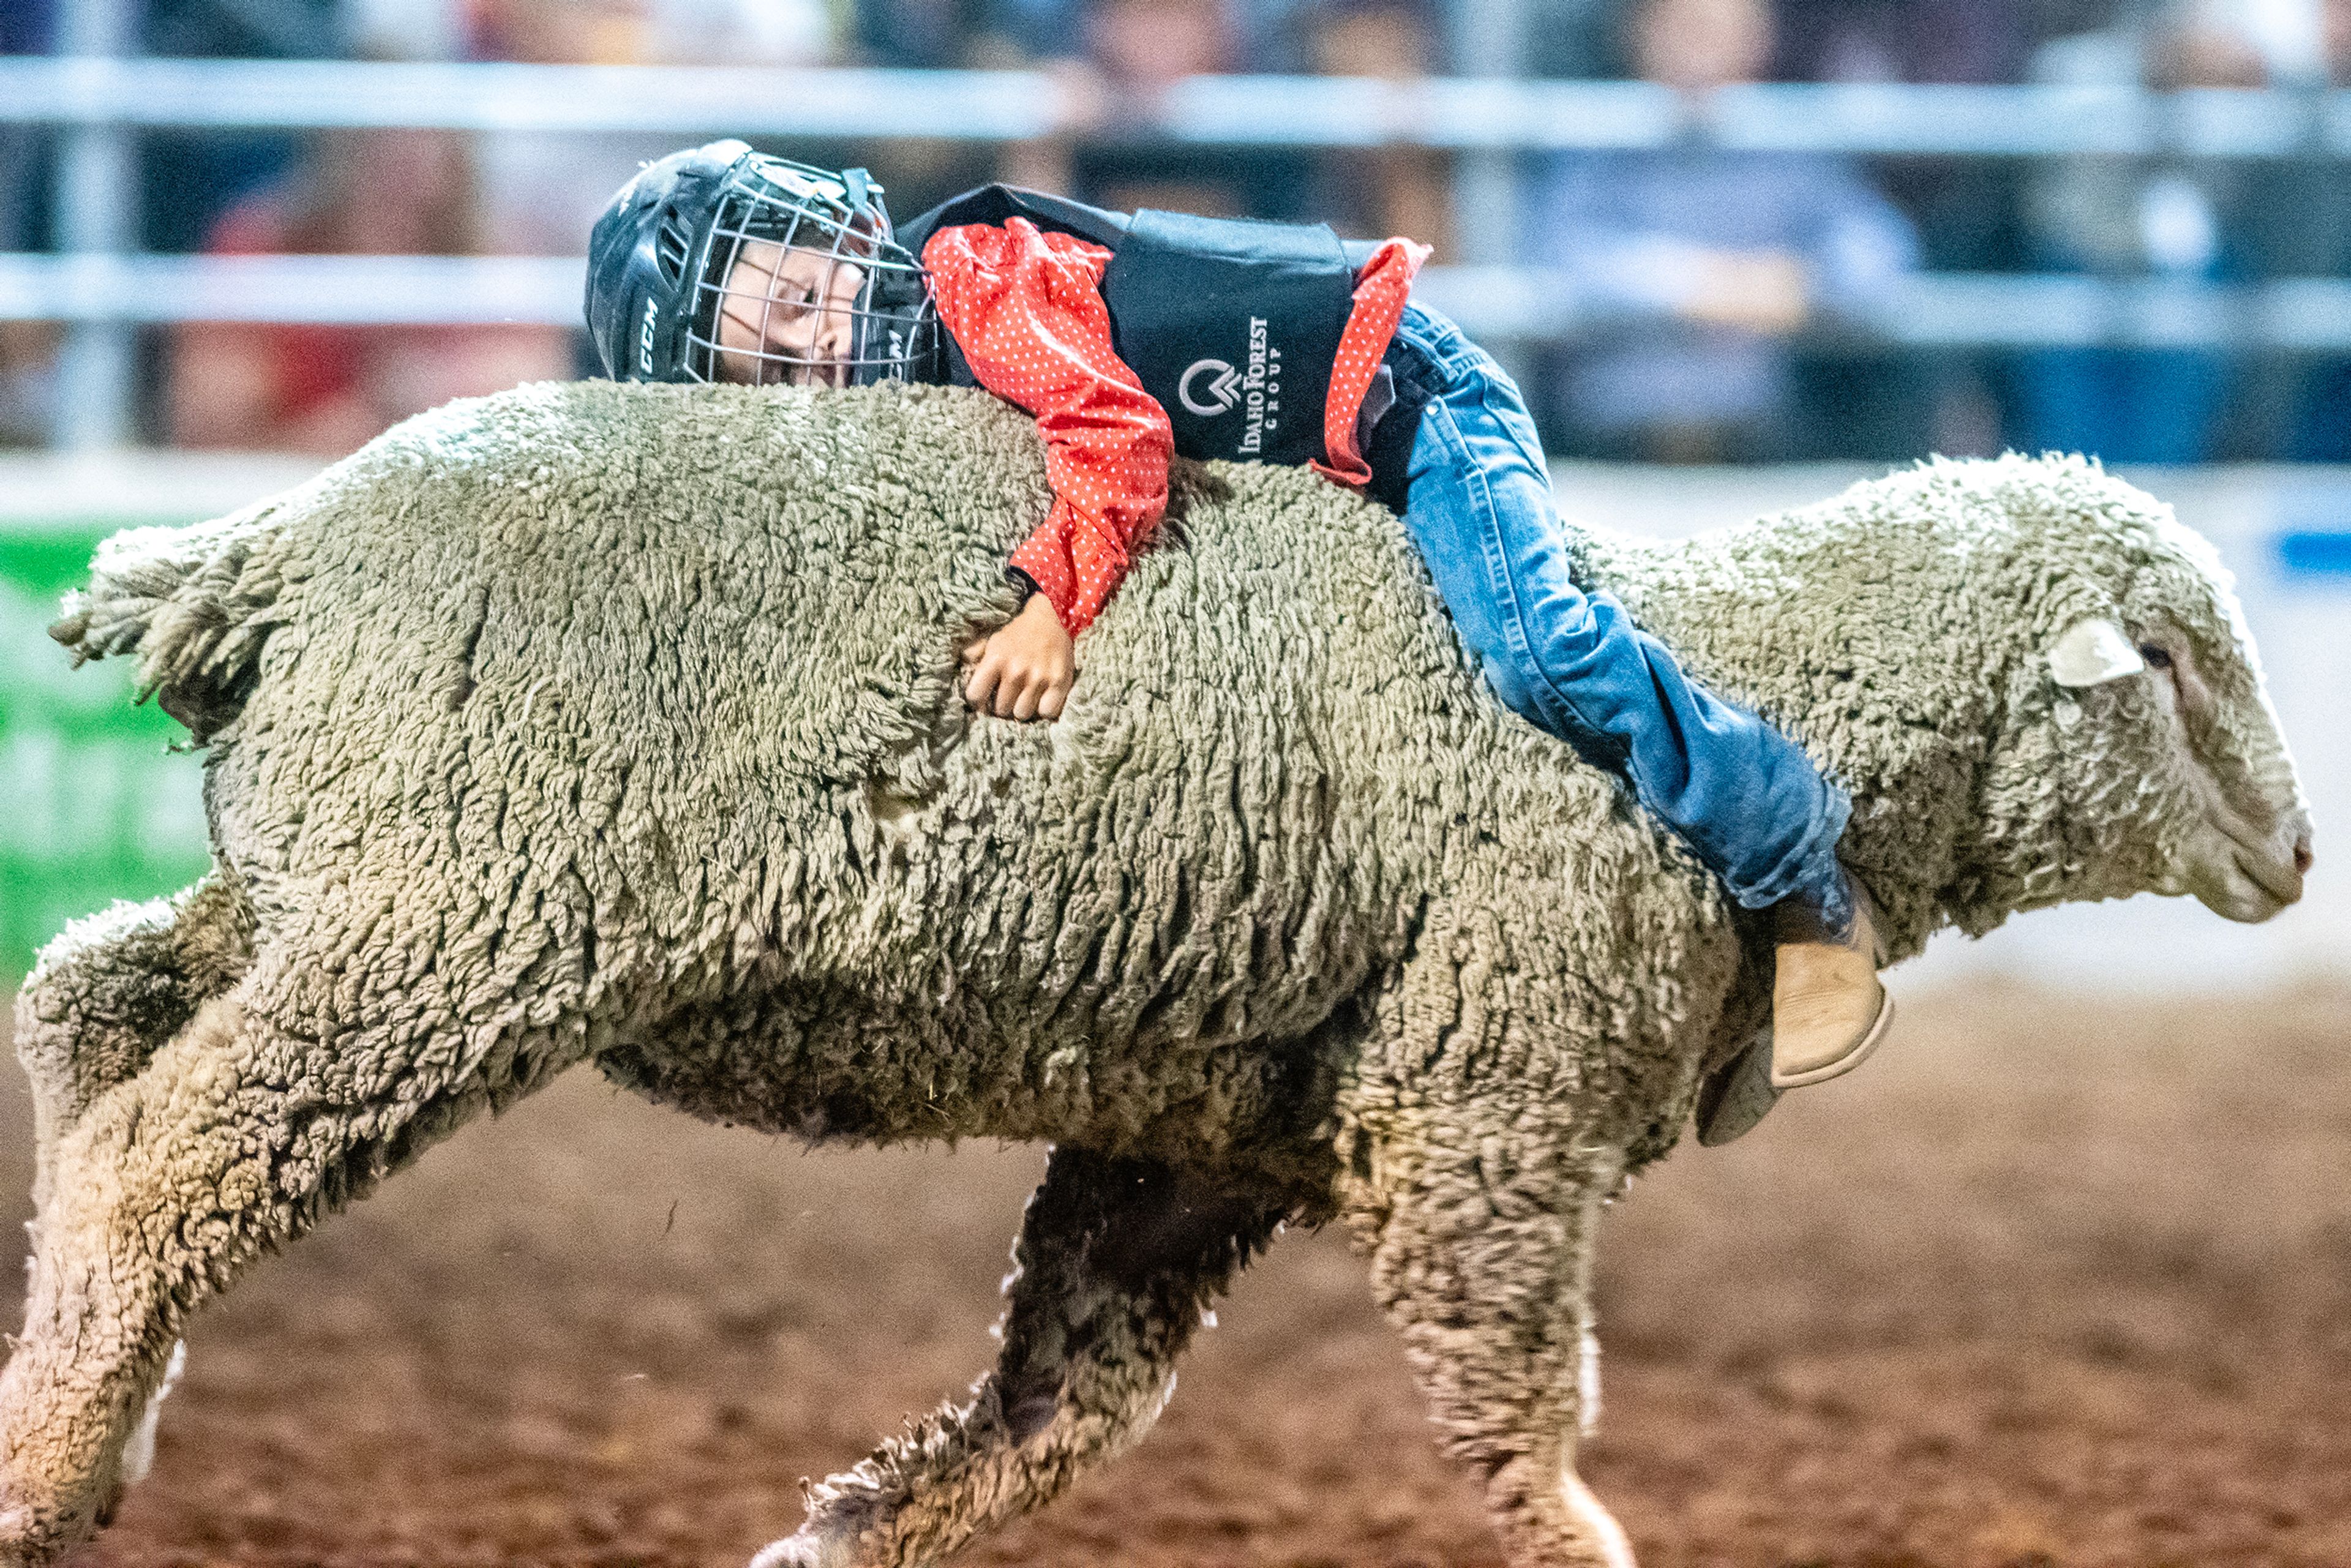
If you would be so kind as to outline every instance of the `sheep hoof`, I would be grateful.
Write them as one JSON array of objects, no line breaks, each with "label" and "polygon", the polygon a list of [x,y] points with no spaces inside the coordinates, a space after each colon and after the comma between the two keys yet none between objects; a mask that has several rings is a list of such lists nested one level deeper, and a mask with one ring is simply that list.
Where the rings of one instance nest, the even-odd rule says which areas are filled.
[{"label": "sheep hoof", "polygon": [[183,1375],[186,1359],[185,1341],[177,1342],[159,1385],[147,1403],[140,1421],[126,1446],[120,1467],[122,1486],[135,1485],[146,1479],[153,1466],[162,1406]]},{"label": "sheep hoof", "polygon": [[1734,1141],[1756,1126],[1775,1105],[1781,1092],[1771,1082],[1772,1039],[1767,1029],[1729,1061],[1708,1076],[1700,1090],[1697,1110],[1698,1138],[1703,1146],[1719,1146]]},{"label": "sheep hoof", "polygon": [[850,1560],[846,1551],[830,1546],[803,1531],[771,1543],[760,1551],[751,1561],[748,1568],[850,1568]]},{"label": "sheep hoof", "polygon": [[36,1560],[33,1552],[34,1514],[28,1505],[8,1505],[5,1480],[0,1479],[0,1568],[31,1568]]}]

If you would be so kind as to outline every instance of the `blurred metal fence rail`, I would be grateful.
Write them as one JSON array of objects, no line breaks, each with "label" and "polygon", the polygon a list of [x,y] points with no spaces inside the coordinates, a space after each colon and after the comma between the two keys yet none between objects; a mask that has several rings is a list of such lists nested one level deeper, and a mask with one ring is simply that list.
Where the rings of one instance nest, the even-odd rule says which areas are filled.
[{"label": "blurred metal fence rail", "polygon": [[[0,253],[0,319],[148,326],[190,320],[377,325],[517,322],[572,327],[580,321],[584,262],[579,258],[320,256],[63,256]],[[1921,274],[1902,280],[1869,309],[1825,323],[1808,336],[1820,342],[1905,347],[1997,348],[2088,345],[2146,347],[2234,346],[2289,352],[2351,352],[2351,279],[2305,278],[2236,287],[2070,276]],[[1415,291],[1479,337],[1506,341],[1554,341],[1605,319],[1577,301],[1567,280],[1536,267],[1435,266],[1423,272]]]},{"label": "blurred metal fence rail", "polygon": [[[1077,125],[1059,79],[1047,73],[131,58],[127,0],[74,0],[59,56],[0,57],[0,124],[53,125],[63,131],[57,256],[0,255],[0,318],[66,320],[75,337],[62,367],[57,427],[68,445],[121,446],[132,434],[133,330],[140,325],[193,319],[370,323],[576,320],[579,263],[532,258],[165,257],[136,254],[137,132],[146,129],[434,127],[484,132],[644,132],[1013,143],[1057,135],[1229,147],[1340,148],[1411,144],[1461,152],[1465,234],[1484,236],[1464,262],[1426,275],[1430,299],[1482,335],[1510,342],[1554,340],[1594,319],[1551,274],[1510,266],[1517,229],[1509,157],[1540,150],[1654,148],[1700,142],[1744,150],[1943,156],[2291,159],[2351,162],[2351,89],[2154,92],[2121,88],[1774,84],[1726,89],[1698,102],[1650,83],[1528,80],[1498,75],[1413,80],[1249,76],[1196,78],[1176,85],[1147,117]],[[2316,277],[2233,288],[2111,278],[1928,275],[1913,279],[1876,308],[1823,325],[1815,336],[1887,347],[2216,344],[2294,352],[2351,348],[2351,285]]]},{"label": "blurred metal fence rail", "polygon": [[2037,157],[2070,153],[2257,158],[2351,155],[2351,89],[2150,91],[2106,87],[1777,84],[1727,88],[1697,103],[1654,83],[1438,78],[1414,80],[1262,76],[1199,77],[1176,85],[1147,119],[1081,128],[1069,122],[1060,83],[1047,73],[824,68],[795,69],[113,58],[89,56],[0,58],[0,122],[191,128],[404,126],[486,131],[653,131],[1019,142],[1064,131],[1219,146],[1354,147],[1399,143],[1453,149],[1646,148],[1698,140],[1737,149]]}]

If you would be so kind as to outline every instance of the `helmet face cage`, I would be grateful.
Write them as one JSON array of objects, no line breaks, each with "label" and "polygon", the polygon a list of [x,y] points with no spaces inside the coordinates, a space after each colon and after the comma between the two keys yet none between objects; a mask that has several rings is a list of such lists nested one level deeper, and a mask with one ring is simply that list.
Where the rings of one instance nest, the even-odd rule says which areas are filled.
[{"label": "helmet face cage", "polygon": [[[855,170],[843,176],[780,158],[750,154],[726,173],[701,252],[682,366],[687,380],[836,386],[904,378],[937,350],[937,328],[920,262],[894,240],[880,188]],[[735,322],[736,341],[721,344],[722,319]]]}]

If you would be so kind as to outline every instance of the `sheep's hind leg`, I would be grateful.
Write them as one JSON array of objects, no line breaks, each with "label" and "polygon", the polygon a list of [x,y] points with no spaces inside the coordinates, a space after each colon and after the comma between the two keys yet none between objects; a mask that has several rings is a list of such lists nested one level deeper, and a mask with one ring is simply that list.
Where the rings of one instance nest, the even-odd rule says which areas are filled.
[{"label": "sheep's hind leg", "polygon": [[1633,1553],[1621,1529],[1575,1473],[1577,1440],[1597,1410],[1597,1375],[1589,1308],[1591,1253],[1603,1198],[1615,1186],[1615,1172],[1547,1172],[1540,1152],[1492,1140],[1465,1152],[1397,1147],[1375,1187],[1367,1183],[1349,1201],[1351,1226],[1372,1239],[1373,1281],[1380,1303],[1402,1333],[1412,1365],[1453,1453],[1471,1465],[1484,1481],[1490,1508],[1515,1568],[1634,1568]]},{"label": "sheep's hind leg", "polygon": [[904,1568],[938,1560],[987,1527],[1043,1505],[1086,1469],[1121,1451],[1144,1436],[1171,1393],[1175,1364],[1210,1302],[1278,1228],[1287,1207],[1272,1196],[1236,1194],[1164,1166],[1059,1148],[1029,1205],[1015,1255],[998,1363],[967,1406],[940,1411],[856,1467],[812,1490],[810,1516],[798,1533],[760,1552],[753,1568]]},{"label": "sheep's hind leg", "polygon": [[422,1065],[463,1060],[462,1042],[431,1036],[395,1039],[304,1009],[298,1035],[266,1022],[253,977],[211,1000],[134,1075],[97,1093],[54,1142],[47,1202],[39,1222],[23,1336],[0,1375],[0,1568],[37,1568],[73,1548],[111,1511],[141,1418],[161,1386],[183,1320],[262,1253],[281,1245],[490,1103],[481,1071]]}]

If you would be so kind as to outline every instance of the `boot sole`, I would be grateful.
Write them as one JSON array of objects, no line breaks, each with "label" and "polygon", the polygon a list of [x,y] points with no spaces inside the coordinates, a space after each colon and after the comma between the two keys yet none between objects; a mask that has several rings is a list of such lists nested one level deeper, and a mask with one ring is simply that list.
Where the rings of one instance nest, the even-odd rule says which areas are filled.
[{"label": "boot sole", "polygon": [[1891,993],[1882,993],[1880,1009],[1869,1028],[1853,1048],[1833,1061],[1792,1074],[1783,1074],[1774,1068],[1769,1079],[1772,1088],[1782,1090],[1813,1085],[1840,1076],[1861,1065],[1885,1039],[1894,1016],[1895,1007]]}]

